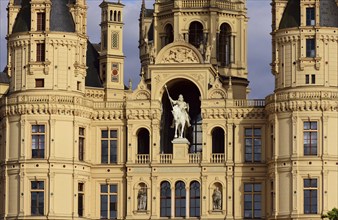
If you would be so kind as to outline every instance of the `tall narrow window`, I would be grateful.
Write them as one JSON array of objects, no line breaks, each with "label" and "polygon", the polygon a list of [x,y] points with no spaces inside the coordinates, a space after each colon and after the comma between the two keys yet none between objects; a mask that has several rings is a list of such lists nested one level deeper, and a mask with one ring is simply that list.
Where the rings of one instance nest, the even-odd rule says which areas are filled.
[{"label": "tall narrow window", "polygon": [[45,154],[45,125],[32,125],[32,158],[44,158]]},{"label": "tall narrow window", "polygon": [[31,181],[31,215],[38,216],[44,215],[44,181]]},{"label": "tall narrow window", "polygon": [[192,134],[192,142],[190,146],[190,152],[194,153],[203,151],[202,150],[202,119],[200,114],[196,116],[197,117],[191,120]]},{"label": "tall narrow window", "polygon": [[311,84],[315,84],[316,83],[316,79],[315,74],[312,74],[311,77]]},{"label": "tall narrow window", "polygon": [[171,215],[171,187],[169,182],[165,181],[161,183],[160,201],[160,216],[163,217],[170,217]]},{"label": "tall narrow window", "polygon": [[173,28],[171,24],[167,24],[165,27],[165,34],[166,32],[165,41],[165,45],[166,45],[173,42]]},{"label": "tall narrow window", "polygon": [[203,32],[203,25],[199,22],[195,21],[191,23],[189,27],[189,43],[193,45],[197,48],[199,48],[200,44],[203,43],[204,43]]},{"label": "tall narrow window", "polygon": [[244,185],[244,218],[247,219],[257,219],[261,218],[262,215],[261,211],[262,203],[262,198],[261,191],[262,193],[261,184],[257,183],[247,183],[245,184]]},{"label": "tall narrow window", "polygon": [[314,26],[315,24],[315,8],[313,7],[309,7],[311,8],[306,8],[306,26]]},{"label": "tall narrow window", "polygon": [[180,181],[177,181],[175,185],[175,217],[185,217],[186,215],[186,191],[184,182]]},{"label": "tall narrow window", "polygon": [[315,48],[316,46],[315,39],[306,39],[306,57],[313,58],[316,56],[316,52]]},{"label": "tall narrow window", "polygon": [[305,76],[305,84],[309,84],[310,82],[310,77],[309,76],[311,75],[307,74]]},{"label": "tall narrow window", "polygon": [[303,132],[304,150],[304,155],[317,155],[317,135],[318,131],[317,126],[317,122],[311,121],[307,121],[303,123]]},{"label": "tall narrow window", "polygon": [[85,139],[85,128],[81,127],[79,129],[79,145],[78,143],[79,151],[79,161],[83,161],[84,159],[84,155]]},{"label": "tall narrow window", "polygon": [[189,200],[190,208],[190,217],[199,217],[200,215],[200,183],[196,181],[193,181],[190,185],[190,202]]},{"label": "tall narrow window", "polygon": [[271,147],[270,151],[270,155],[271,159],[273,158],[275,150],[275,145],[274,141],[275,143],[274,136],[274,126],[275,125],[271,124],[270,129],[270,147]]},{"label": "tall narrow window", "polygon": [[304,214],[317,214],[317,206],[318,202],[317,193],[318,188],[317,183],[317,179],[304,179]]},{"label": "tall narrow window", "polygon": [[260,162],[261,160],[261,128],[245,128],[245,161],[248,162]]},{"label": "tall narrow window", "polygon": [[78,215],[79,217],[83,217],[84,211],[84,183],[78,183]]},{"label": "tall narrow window", "polygon": [[218,46],[219,44],[218,53],[218,58],[221,65],[221,66],[226,67],[230,65],[231,61],[231,28],[228,23],[223,23],[220,28],[219,41]]},{"label": "tall narrow window", "polygon": [[149,154],[150,142],[150,135],[148,130],[144,128],[142,128],[138,131],[137,135],[138,139],[138,154]]},{"label": "tall narrow window", "polygon": [[108,163],[106,164],[113,163],[117,163],[117,137],[118,133],[117,130],[101,130],[101,163]]},{"label": "tall narrow window", "polygon": [[217,154],[221,153],[224,154],[225,141],[224,140],[225,135],[224,134],[224,130],[222,128],[218,127],[217,127],[212,130],[212,152],[213,154]]},{"label": "tall narrow window", "polygon": [[46,17],[45,13],[37,13],[37,31],[45,31],[45,25]]},{"label": "tall narrow window", "polygon": [[100,219],[117,219],[117,204],[118,206],[117,199],[117,185],[115,184],[102,184],[100,187]]},{"label": "tall narrow window", "polygon": [[45,43],[37,43],[36,59],[37,62],[44,62],[45,60]]},{"label": "tall narrow window", "polygon": [[103,31],[102,34],[102,49],[107,49],[107,31]]}]

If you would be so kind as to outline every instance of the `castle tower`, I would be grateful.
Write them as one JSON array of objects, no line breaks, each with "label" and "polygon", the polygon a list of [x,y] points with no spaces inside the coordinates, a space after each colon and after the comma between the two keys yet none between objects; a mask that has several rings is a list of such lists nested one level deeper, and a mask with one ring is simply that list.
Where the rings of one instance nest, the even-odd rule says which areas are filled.
[{"label": "castle tower", "polygon": [[273,52],[272,71],[275,77],[275,94],[268,96],[266,108],[269,113],[269,120],[270,148],[269,157],[271,162],[269,172],[270,179],[268,184],[270,193],[270,219],[290,218],[295,219],[320,219],[321,214],[333,208],[338,203],[336,183],[338,177],[336,165],[336,159],[338,154],[337,147],[338,120],[337,113],[337,95],[338,77],[337,73],[338,67],[337,59],[338,43],[337,39],[338,27],[338,2],[334,0],[321,1],[317,0],[308,1],[292,0],[274,0],[272,4],[273,10],[272,34]]},{"label": "castle tower", "polygon": [[156,1],[154,5],[154,10],[145,9],[144,3],[142,6],[140,16],[140,38],[139,42],[140,56],[142,66],[145,70],[147,80],[148,78],[148,65],[153,63],[154,59],[160,52],[163,48],[172,43],[183,40],[196,48],[200,53],[203,58],[205,63],[209,63],[217,69],[223,82],[227,85],[231,76],[234,87],[234,94],[235,98],[246,98],[247,88],[248,83],[247,78],[247,41],[246,37],[247,33],[247,19],[245,1],[233,1],[229,2],[215,1],[207,1],[195,3],[187,1],[173,0],[175,1]]},{"label": "castle tower", "polygon": [[[85,214],[76,211],[81,204],[74,197],[89,177],[87,160],[89,156],[88,152],[83,151],[84,138],[88,130],[89,120],[85,118],[82,109],[83,99],[85,92],[86,65],[87,43],[86,25],[87,9],[85,0],[24,0],[20,1],[10,0],[8,7],[8,73],[10,77],[9,91],[6,98],[10,103],[11,111],[3,115],[1,122],[2,149],[6,156],[6,165],[2,164],[5,168],[6,182],[3,194],[6,208],[3,213],[6,219],[12,219],[41,218],[35,216],[47,216],[51,219],[71,219]],[[75,169],[80,167],[81,163],[81,174]]]},{"label": "castle tower", "polygon": [[106,90],[106,96],[107,100],[123,99],[124,83],[124,65],[123,42],[123,9],[124,5],[119,2],[121,1],[115,2],[103,1],[100,5],[102,11],[101,15],[101,42],[100,65],[101,71],[100,75]]}]

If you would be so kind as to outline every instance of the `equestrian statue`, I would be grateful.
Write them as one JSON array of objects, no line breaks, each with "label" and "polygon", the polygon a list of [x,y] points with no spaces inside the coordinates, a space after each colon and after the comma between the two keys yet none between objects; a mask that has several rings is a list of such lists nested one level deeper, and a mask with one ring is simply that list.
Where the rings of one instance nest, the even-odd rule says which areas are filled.
[{"label": "equestrian statue", "polygon": [[175,130],[175,138],[183,138],[183,134],[184,132],[185,126],[190,127],[190,118],[188,114],[189,108],[189,104],[185,102],[182,94],[179,95],[178,100],[174,100],[171,98],[167,89],[167,86],[165,85],[166,90],[168,95],[168,97],[171,103],[172,109],[172,113],[174,118]]}]

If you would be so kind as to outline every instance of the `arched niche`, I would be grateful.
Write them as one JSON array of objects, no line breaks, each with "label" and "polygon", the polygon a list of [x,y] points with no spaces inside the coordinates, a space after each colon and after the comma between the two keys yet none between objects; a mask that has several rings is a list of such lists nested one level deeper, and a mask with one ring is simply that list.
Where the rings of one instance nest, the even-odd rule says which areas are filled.
[{"label": "arched niche", "polygon": [[[170,81],[166,85],[171,97],[173,100],[177,100],[179,95],[182,94],[186,103],[189,104],[189,112],[190,122],[191,126],[185,130],[185,136],[190,143],[189,152],[202,152],[202,133],[201,102],[200,100],[201,94],[197,86],[191,81],[186,79],[181,78],[177,78]],[[173,116],[171,111],[172,109],[171,103],[169,100],[168,95],[165,90],[162,96],[162,108],[161,123],[160,138],[161,144],[160,149],[161,153],[168,154],[173,153],[173,146],[171,142],[174,138]]]}]

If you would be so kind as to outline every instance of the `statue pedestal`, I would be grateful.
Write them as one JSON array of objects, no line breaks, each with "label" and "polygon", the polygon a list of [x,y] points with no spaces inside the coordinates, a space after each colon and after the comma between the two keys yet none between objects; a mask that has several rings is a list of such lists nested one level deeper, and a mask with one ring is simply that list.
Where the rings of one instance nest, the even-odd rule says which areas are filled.
[{"label": "statue pedestal", "polygon": [[189,161],[189,157],[188,153],[189,147],[190,142],[185,138],[176,138],[172,141],[173,145],[173,156],[172,163],[188,163]]}]

